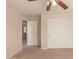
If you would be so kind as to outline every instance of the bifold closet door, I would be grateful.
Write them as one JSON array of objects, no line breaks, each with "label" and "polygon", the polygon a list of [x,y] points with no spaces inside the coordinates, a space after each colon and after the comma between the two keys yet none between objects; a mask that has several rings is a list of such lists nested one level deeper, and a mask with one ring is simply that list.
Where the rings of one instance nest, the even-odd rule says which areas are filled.
[{"label": "bifold closet door", "polygon": [[73,30],[72,26],[73,28],[72,24],[73,26],[72,21],[74,20],[67,18],[68,19],[64,19],[60,18],[62,19],[48,19],[48,35],[47,33],[48,37],[48,42],[47,40],[48,44],[47,43],[49,49],[50,48],[72,48],[73,34]]}]

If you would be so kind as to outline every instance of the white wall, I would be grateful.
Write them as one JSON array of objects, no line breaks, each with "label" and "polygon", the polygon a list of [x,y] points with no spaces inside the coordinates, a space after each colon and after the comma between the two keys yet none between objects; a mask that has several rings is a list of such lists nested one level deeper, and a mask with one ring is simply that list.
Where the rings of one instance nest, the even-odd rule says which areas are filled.
[{"label": "white wall", "polygon": [[21,32],[21,18],[23,15],[14,8],[11,6],[7,4],[7,8],[6,11],[7,13],[6,18],[7,16],[6,21],[6,33],[7,31],[6,38],[6,51],[7,55],[6,53],[7,57],[6,55],[7,59],[9,59],[10,58],[20,51],[21,51],[22,47],[22,42],[21,37],[22,39],[21,35],[22,36],[20,32]]},{"label": "white wall", "polygon": [[73,30],[72,26],[73,28],[73,24],[72,20],[73,22],[72,18],[50,18],[46,21],[48,21],[47,25],[48,23],[48,30],[47,34],[48,36],[47,43],[47,47],[50,48],[73,48]]},{"label": "white wall", "polygon": [[38,32],[38,21],[27,21],[27,46],[38,45],[38,34],[37,36]]}]

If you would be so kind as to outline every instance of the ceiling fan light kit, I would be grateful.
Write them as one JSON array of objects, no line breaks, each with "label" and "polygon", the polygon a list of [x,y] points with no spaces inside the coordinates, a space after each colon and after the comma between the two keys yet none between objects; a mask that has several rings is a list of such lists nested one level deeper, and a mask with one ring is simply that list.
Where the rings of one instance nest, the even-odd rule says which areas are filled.
[{"label": "ceiling fan light kit", "polygon": [[54,1],[56,0],[51,0],[53,1],[49,1],[45,4],[48,6],[49,6],[50,2],[52,2],[52,6],[56,6],[58,4]]},{"label": "ceiling fan light kit", "polygon": [[56,6],[58,4],[54,1],[56,0],[53,0],[52,3],[53,6]]}]

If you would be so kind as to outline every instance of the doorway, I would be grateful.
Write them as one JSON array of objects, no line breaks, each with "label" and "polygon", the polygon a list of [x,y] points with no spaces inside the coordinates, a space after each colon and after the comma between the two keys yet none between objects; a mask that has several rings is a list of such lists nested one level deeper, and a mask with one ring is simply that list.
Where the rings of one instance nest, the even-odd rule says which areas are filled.
[{"label": "doorway", "polygon": [[22,46],[23,48],[27,47],[27,21],[23,20],[22,21]]},{"label": "doorway", "polygon": [[[29,20],[29,21],[25,21],[25,20],[22,21],[22,46],[24,50],[24,48],[35,48],[40,46],[40,42],[42,42],[40,41],[40,29],[42,29],[40,28],[41,25],[39,24],[39,21],[36,20]],[[40,25],[40,26],[39,25]]]}]

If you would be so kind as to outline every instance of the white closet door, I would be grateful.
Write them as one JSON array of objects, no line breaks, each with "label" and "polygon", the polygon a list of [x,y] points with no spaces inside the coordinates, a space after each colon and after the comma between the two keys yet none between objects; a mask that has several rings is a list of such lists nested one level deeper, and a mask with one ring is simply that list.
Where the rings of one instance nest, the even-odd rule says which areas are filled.
[{"label": "white closet door", "polygon": [[72,20],[70,19],[48,19],[48,48],[72,48],[73,35],[72,37],[73,34],[73,32],[72,29],[73,31],[72,24]]},{"label": "white closet door", "polygon": [[28,21],[27,24],[27,44],[28,46],[37,45],[38,41],[37,40],[37,25],[38,27],[37,21]]}]

